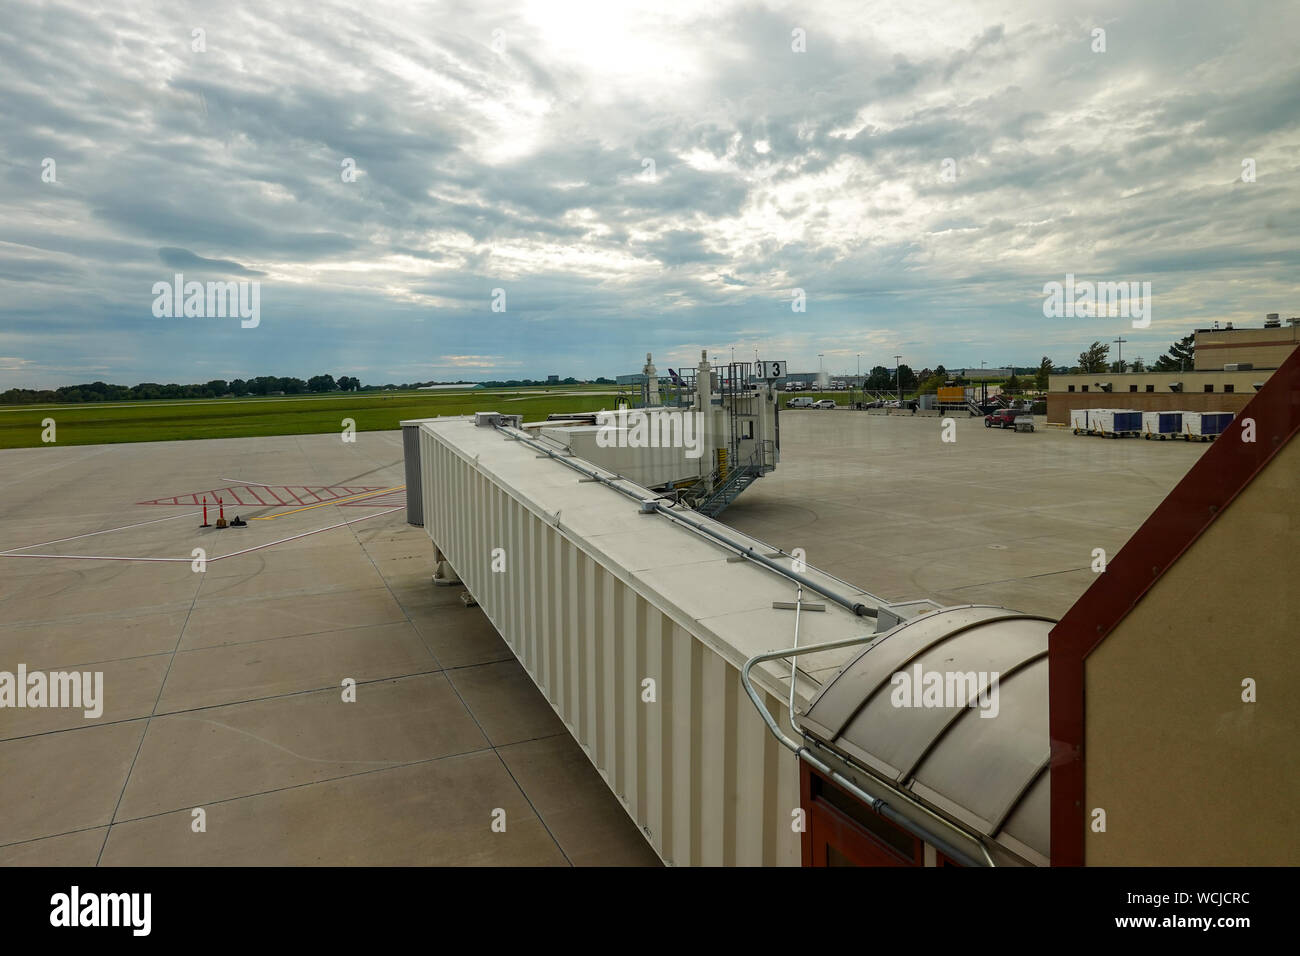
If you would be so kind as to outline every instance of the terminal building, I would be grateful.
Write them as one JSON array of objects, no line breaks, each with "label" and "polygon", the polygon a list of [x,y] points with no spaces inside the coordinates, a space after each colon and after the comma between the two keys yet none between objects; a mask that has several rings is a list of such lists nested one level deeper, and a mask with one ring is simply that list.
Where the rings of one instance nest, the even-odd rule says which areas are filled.
[{"label": "terminal building", "polygon": [[1184,370],[1111,373],[1052,374],[1049,379],[1047,422],[1068,425],[1071,409],[1123,407],[1141,411],[1213,411],[1240,412],[1300,343],[1300,318],[1292,318],[1284,325],[1275,312],[1267,316],[1264,328],[1234,328],[1230,322],[1224,328],[1199,329],[1194,332],[1193,368]]}]

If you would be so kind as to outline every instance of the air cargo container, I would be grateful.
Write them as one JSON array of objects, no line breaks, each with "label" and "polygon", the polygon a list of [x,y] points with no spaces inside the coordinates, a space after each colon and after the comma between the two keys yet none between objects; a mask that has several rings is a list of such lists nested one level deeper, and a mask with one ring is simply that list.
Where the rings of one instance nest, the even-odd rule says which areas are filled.
[{"label": "air cargo container", "polygon": [[1129,434],[1140,434],[1142,429],[1142,413],[1136,410],[1126,409],[1089,409],[1088,414],[1088,433],[1110,437],[1118,437]]},{"label": "air cargo container", "polygon": [[1100,411],[1096,409],[1070,409],[1070,426],[1074,434],[1088,434],[1088,429],[1089,413]]},{"label": "air cargo container", "polygon": [[1235,413],[1227,412],[1208,411],[1187,413],[1183,413],[1183,436],[1185,440],[1193,441],[1211,441],[1225,430],[1231,423]]},{"label": "air cargo container", "polygon": [[1164,440],[1178,437],[1182,432],[1182,419],[1183,413],[1178,411],[1147,411],[1142,413],[1143,438],[1148,439],[1155,439]]}]

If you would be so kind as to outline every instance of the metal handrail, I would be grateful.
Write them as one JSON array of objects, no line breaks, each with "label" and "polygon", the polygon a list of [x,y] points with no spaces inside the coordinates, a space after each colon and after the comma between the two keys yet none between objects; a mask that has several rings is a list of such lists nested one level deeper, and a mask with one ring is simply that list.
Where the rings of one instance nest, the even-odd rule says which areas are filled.
[{"label": "metal handrail", "polygon": [[[851,596],[842,595],[832,590],[823,582],[818,582],[790,568],[783,567],[752,547],[730,539],[709,525],[699,523],[687,513],[677,512],[657,499],[644,497],[648,492],[630,481],[597,468],[583,466],[581,460],[562,455],[526,434],[523,430],[497,424],[492,427],[509,440],[519,442],[541,452],[553,460],[639,503],[643,513],[656,513],[718,543],[744,558],[792,582],[799,584],[862,617],[876,617],[877,611]],[[880,604],[884,601],[859,589],[859,593]],[[824,575],[827,579],[850,586],[832,575]]]},{"label": "metal handrail", "polygon": [[[974,857],[944,837],[916,822],[887,803],[884,798],[870,793],[812,753],[808,746],[823,746],[794,723],[793,658],[807,654],[859,645],[873,640],[879,635],[871,634],[819,644],[796,646],[754,656],[748,659],[741,669],[742,685],[769,730],[782,745],[881,815],[913,835],[934,846],[950,858],[969,866],[996,866],[983,841],[979,837],[937,814],[927,806],[899,791],[898,799],[934,820],[945,829],[972,842],[978,847],[983,858]],[[792,670],[790,703],[792,723],[804,739],[802,744],[786,735],[760,698],[750,676],[752,668],[760,662],[791,657]],[[847,765],[853,764],[841,756]]]},{"label": "metal handrail", "polygon": [[716,487],[707,500],[711,500],[719,495],[724,491],[739,482],[742,477],[751,475],[755,472],[756,468],[751,459],[737,467],[729,469],[727,477],[721,484]]},{"label": "metal handrail", "polygon": [[[754,452],[741,464],[729,469],[726,479],[716,486],[700,504],[701,508],[725,495],[727,491],[746,477],[761,476],[768,464],[767,451],[775,446],[771,440],[760,440]],[[707,478],[712,486],[720,469],[715,469]]]}]

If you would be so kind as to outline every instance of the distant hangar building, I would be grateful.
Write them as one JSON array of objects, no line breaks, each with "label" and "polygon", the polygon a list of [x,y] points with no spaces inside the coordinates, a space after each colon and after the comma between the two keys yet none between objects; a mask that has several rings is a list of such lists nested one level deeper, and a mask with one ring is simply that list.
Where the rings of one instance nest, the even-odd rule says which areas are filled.
[{"label": "distant hangar building", "polygon": [[1228,322],[1224,328],[1199,329],[1194,332],[1194,368],[1186,370],[1117,373],[1051,374],[1047,402],[1047,422],[1068,425],[1071,409],[1124,407],[1142,411],[1214,411],[1239,412],[1300,344],[1300,318],[1292,318],[1284,325],[1276,313],[1268,314],[1263,328],[1235,328]]}]

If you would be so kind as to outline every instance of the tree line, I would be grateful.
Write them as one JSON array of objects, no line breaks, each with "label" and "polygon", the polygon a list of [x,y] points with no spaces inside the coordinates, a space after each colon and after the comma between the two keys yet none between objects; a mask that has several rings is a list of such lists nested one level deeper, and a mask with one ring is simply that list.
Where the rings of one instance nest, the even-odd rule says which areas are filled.
[{"label": "tree line", "polygon": [[85,403],[167,399],[195,399],[312,393],[365,391],[376,387],[364,387],[356,376],[342,375],[337,378],[324,373],[305,380],[293,377],[260,376],[248,379],[221,380],[216,379],[200,384],[175,384],[143,383],[133,386],[109,384],[102,381],[42,390],[14,388],[0,393],[0,404]]},{"label": "tree line", "polygon": [[487,381],[480,383],[484,388],[497,388],[530,387],[552,385],[574,385],[585,384],[612,385],[616,384],[614,379],[599,377],[589,380],[580,380],[573,377],[567,377],[557,381],[526,379],[498,380]]},{"label": "tree line", "polygon": [[1079,355],[1079,365],[1073,368],[1056,370],[1062,373],[1070,372],[1094,374],[1155,371],[1168,372],[1194,369],[1194,334],[1189,334],[1173,344],[1166,353],[1149,366],[1141,356],[1127,361],[1111,361],[1109,357],[1110,349],[1108,344],[1096,341]]},{"label": "tree line", "polygon": [[[1037,369],[1030,368],[1021,375],[1016,367],[1010,368],[1010,377],[1001,384],[1004,390],[1048,390],[1050,374],[1096,374],[1151,371],[1168,372],[1193,369],[1194,365],[1194,334],[1189,334],[1171,345],[1167,352],[1148,365],[1141,356],[1129,360],[1111,361],[1109,344],[1095,341],[1080,354],[1077,365],[1057,364],[1044,355]],[[905,394],[915,391],[920,394],[935,392],[942,385],[965,385],[969,382],[958,373],[950,373],[942,365],[916,373],[906,365],[901,365],[895,370],[882,366],[875,366],[866,377],[863,388],[881,392],[901,389]]]},{"label": "tree line", "polygon": [[[556,382],[527,379],[473,383],[466,382],[442,383],[436,381],[364,386],[356,376],[320,374],[307,378],[266,376],[228,380],[214,379],[202,384],[174,384],[143,383],[133,386],[112,385],[101,381],[44,390],[13,388],[0,393],[0,404],[83,403],[140,400],[212,398],[390,390],[409,390],[437,384],[481,384],[485,387],[545,386]],[[1140,357],[1122,362],[1109,360],[1110,346],[1097,340],[1080,354],[1077,366],[1057,365],[1044,355],[1038,368],[1019,376],[1015,367],[1003,388],[1047,390],[1049,374],[1166,371],[1189,370],[1193,368],[1194,335],[1189,334],[1176,342],[1150,366]],[[863,388],[877,391],[932,392],[944,384],[968,384],[959,374],[949,373],[942,365],[917,372],[902,364],[895,370],[876,365],[865,378]],[[584,380],[567,377],[557,384],[568,385],[584,384]],[[613,385],[612,379],[599,377],[590,382]]]}]

